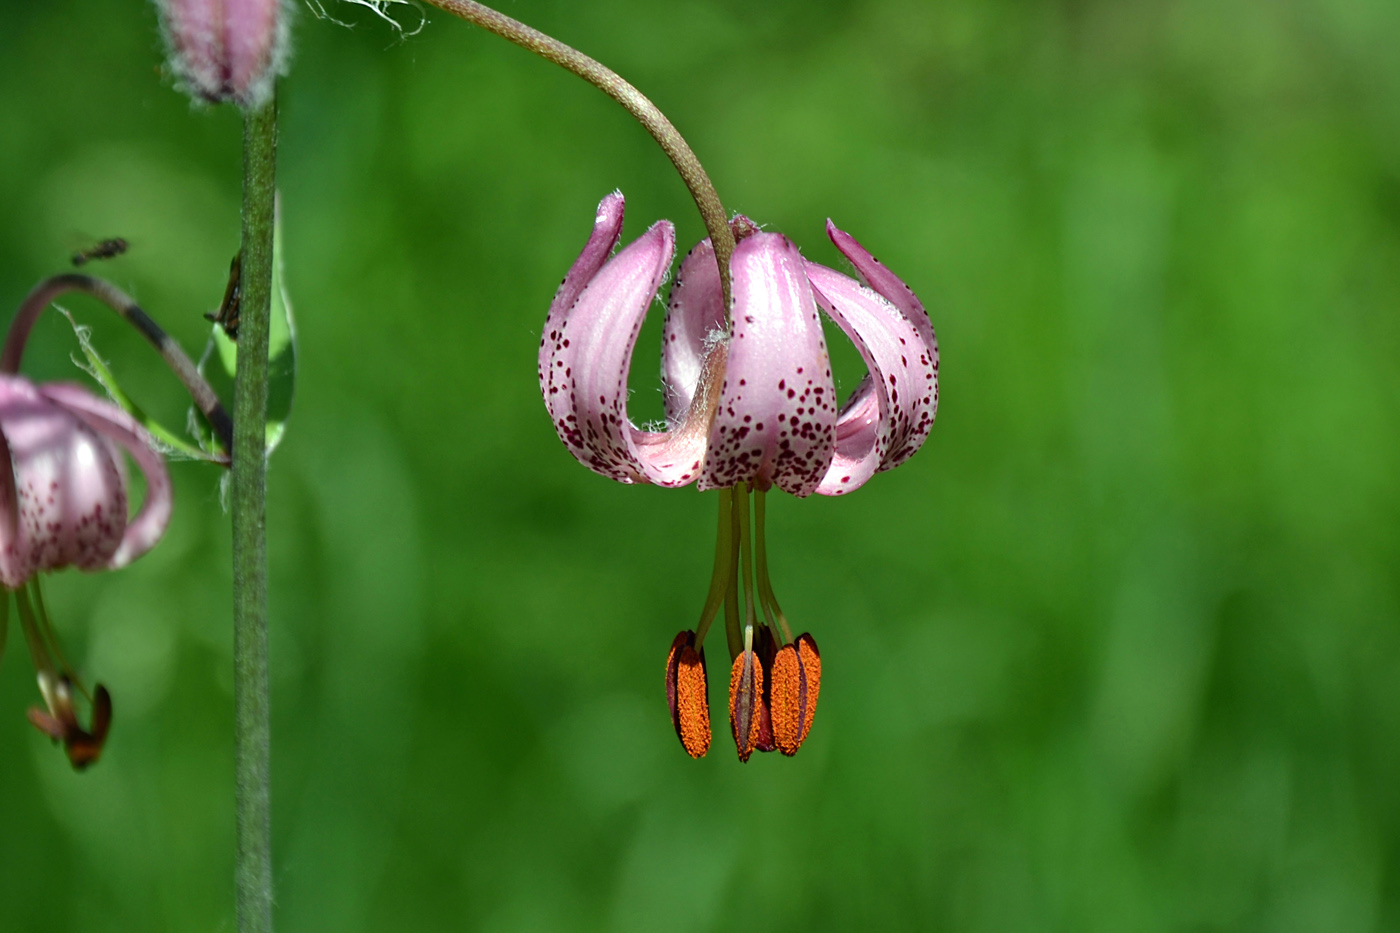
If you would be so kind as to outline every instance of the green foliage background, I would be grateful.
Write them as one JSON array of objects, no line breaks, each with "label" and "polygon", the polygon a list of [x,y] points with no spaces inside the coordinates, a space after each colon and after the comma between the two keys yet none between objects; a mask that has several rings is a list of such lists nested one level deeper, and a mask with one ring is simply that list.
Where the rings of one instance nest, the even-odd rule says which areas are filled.
[{"label": "green foliage background", "polygon": [[[616,187],[628,194],[628,239],[662,216],[675,220],[683,250],[703,234],[687,194],[652,141],[612,103],[574,78],[442,13],[405,41],[368,12],[336,5],[346,30],[298,8],[293,72],[283,85],[281,175],[288,278],[301,335],[297,409],[269,477],[278,923],[283,930],[1400,930],[1400,55],[1400,7],[1389,0],[847,0],[515,0],[505,10],[603,59],[648,92],[688,136],[731,208],[790,235],[817,261],[839,262],[822,229],[830,215],[908,281],[927,302],[943,348],[942,412],[922,454],[846,500],[771,501],[771,561],[785,610],[821,642],[826,674],[818,723],[799,757],[734,761],[715,670],[716,748],[700,763],[685,758],[665,717],[661,670],[672,635],[695,622],[709,580],[715,496],[612,484],[576,465],[554,438],[534,381],[538,332],[555,286],[586,239],[598,198]],[[23,718],[37,695],[17,631],[0,671],[0,930],[231,930],[233,853],[229,541],[214,469],[179,464],[177,513],[166,542],[127,572],[54,577],[46,590],[71,655],[115,695],[116,729],[101,765],[79,776]],[[195,352],[238,238],[239,120],[235,111],[195,109],[169,86],[150,5],[8,1],[0,39],[0,300],[10,307],[88,238],[126,236],[130,255],[101,267]],[[179,425],[186,402],[146,348],[95,304],[69,301],[141,405]],[[53,314],[38,327],[25,368],[36,378],[74,378],[72,332]],[[657,417],[654,321],[640,342],[633,412]],[[855,353],[836,359],[851,386]]]}]

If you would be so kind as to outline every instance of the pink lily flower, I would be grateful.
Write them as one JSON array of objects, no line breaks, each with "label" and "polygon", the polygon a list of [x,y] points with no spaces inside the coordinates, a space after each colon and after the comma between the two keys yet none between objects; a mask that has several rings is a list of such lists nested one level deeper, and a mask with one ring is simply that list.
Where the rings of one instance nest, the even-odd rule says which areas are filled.
[{"label": "pink lily flower", "polygon": [[[706,239],[683,260],[668,303],[661,351],[667,422],[665,430],[639,429],[627,416],[628,372],[641,323],[671,264],[674,228],[664,219],[613,257],[622,227],[624,199],[617,191],[600,202],[591,237],[554,297],[541,340],[538,373],[545,404],[561,441],[587,467],[618,482],[724,489],[715,575],[699,626],[676,637],[668,662],[667,685],[673,723],[687,751],[697,758],[709,748],[709,724],[700,695],[704,682],[703,637],[723,602],[731,656],[731,722],[742,761],[756,748],[794,753],[810,728],[820,676],[820,659],[809,633],[793,639],[768,580],[763,534],[764,494],[774,485],[796,496],[846,494],[911,457],[928,437],[937,409],[938,350],[929,317],[911,290],[849,235],[828,222],[828,235],[865,282],[804,259],[795,245],[781,234],[761,232],[742,215],[731,222],[738,242],[731,262],[732,306],[726,316],[714,252]],[[818,308],[855,343],[869,372],[843,405],[838,405]],[[749,534],[748,492],[756,493],[756,535]],[[736,601],[742,563],[746,612],[741,622]],[[750,556],[756,559],[758,591],[755,600]]]},{"label": "pink lily flower", "polygon": [[[167,468],[144,427],[116,405],[99,399],[77,384],[54,383],[37,386],[18,375],[0,375],[0,480],[0,583],[16,590],[37,573],[73,565],[88,571],[123,567],[156,545],[168,525],[173,505]],[[126,451],[143,471],[147,486],[145,501],[137,515],[128,521],[127,485],[121,452]]]},{"label": "pink lily flower", "polygon": [[[36,665],[47,711],[30,710],[29,720],[56,741],[62,741],[74,767],[83,768],[97,760],[111,717],[111,699],[101,684],[91,697],[94,724],[90,732],[79,727],[73,705],[74,678],[63,661],[38,588],[37,573],[73,565],[88,572],[124,566],[153,547],[165,532],[172,510],[171,483],[162,457],[155,450],[149,433],[125,411],[74,384],[54,383],[37,385],[16,374],[0,374],[0,583],[15,594],[23,629]],[[128,519],[128,494],[122,452],[130,455],[145,476],[146,498],[136,515]],[[8,592],[0,603],[0,647],[9,610]]]}]

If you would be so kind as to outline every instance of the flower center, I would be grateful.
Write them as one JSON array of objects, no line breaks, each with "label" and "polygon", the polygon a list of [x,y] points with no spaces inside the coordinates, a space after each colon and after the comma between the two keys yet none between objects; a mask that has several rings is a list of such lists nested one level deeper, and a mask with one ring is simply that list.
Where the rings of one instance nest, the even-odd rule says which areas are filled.
[{"label": "flower center", "polygon": [[704,357],[701,371],[693,397],[681,423],[673,427],[673,444],[680,442],[688,446],[695,443],[702,443],[708,437],[717,411],[727,363],[728,349],[727,338],[715,341]]}]

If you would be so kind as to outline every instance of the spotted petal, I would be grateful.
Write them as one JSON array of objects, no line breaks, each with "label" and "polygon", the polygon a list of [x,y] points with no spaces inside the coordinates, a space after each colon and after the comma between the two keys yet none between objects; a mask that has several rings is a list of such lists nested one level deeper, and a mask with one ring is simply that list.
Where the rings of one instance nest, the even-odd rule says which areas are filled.
[{"label": "spotted petal", "polygon": [[146,488],[145,498],[138,512],[127,523],[118,546],[103,563],[97,566],[79,564],[83,569],[114,568],[125,566],[151,549],[164,534],[172,514],[173,504],[172,486],[164,459],[155,451],[152,436],[135,418],[117,406],[95,397],[80,386],[62,383],[49,383],[38,387],[41,394],[67,411],[95,432],[130,455],[144,476]]},{"label": "spotted petal", "polygon": [[648,308],[671,262],[675,236],[670,222],[661,221],[610,260],[606,255],[619,238],[623,206],[622,195],[614,192],[600,204],[593,234],[559,290],[547,319],[539,356],[539,375],[545,402],[559,436],[574,457],[600,474],[625,483],[648,482],[680,486],[696,478],[705,436],[694,431],[648,432],[633,427],[627,415],[627,379],[636,339]]},{"label": "spotted petal", "polygon": [[936,376],[924,344],[912,322],[883,297],[845,275],[815,263],[806,264],[818,303],[854,342],[870,371],[842,410],[837,426],[837,451],[831,467],[817,491],[829,495],[839,495],[859,487],[877,471],[897,464],[917,450],[931,425]]},{"label": "spotted petal", "polygon": [[14,534],[3,541],[2,582],[13,589],[37,572],[74,564],[88,570],[104,565],[118,546],[125,528],[127,503],[125,481],[118,454],[110,442],[41,394],[32,383],[18,376],[0,378],[0,422],[9,450],[16,492]]},{"label": "spotted petal", "polygon": [[725,488],[749,480],[763,490],[774,484],[797,496],[813,493],[832,460],[835,441],[836,407],[829,360],[818,313],[803,260],[795,245],[779,234],[757,233],[739,241],[731,262],[734,300],[726,370],[698,488]]},{"label": "spotted petal", "polygon": [[828,218],[827,229],[829,238],[852,264],[871,289],[883,296],[909,319],[931,352],[934,369],[937,370],[937,340],[927,313],[918,298],[902,280],[881,263],[848,233],[839,229]]},{"label": "spotted petal", "polygon": [[[826,232],[862,275],[879,289],[869,289],[824,266],[807,263],[820,303],[860,349],[871,374],[862,381],[844,407],[838,424],[840,475],[834,465],[820,492],[837,495],[840,485],[858,485],[870,476],[856,477],[871,467],[871,455],[879,455],[874,470],[893,469],[914,455],[927,437],[938,411],[938,343],[923,306],[906,284],[862,248],[851,236],[827,221]],[[878,407],[880,423],[871,423]]]}]

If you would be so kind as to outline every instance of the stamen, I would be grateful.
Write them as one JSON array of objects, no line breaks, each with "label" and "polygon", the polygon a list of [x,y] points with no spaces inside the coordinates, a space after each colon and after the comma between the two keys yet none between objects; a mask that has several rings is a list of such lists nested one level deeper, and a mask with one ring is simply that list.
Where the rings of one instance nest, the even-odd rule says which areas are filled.
[{"label": "stamen", "polygon": [[732,525],[732,489],[722,489],[720,493],[720,498],[715,561],[710,588],[696,629],[695,642],[697,649],[702,645],[709,628],[724,601],[726,591],[730,588],[733,575],[734,551]]},{"label": "stamen", "polygon": [[738,563],[740,556],[741,535],[737,511],[737,498],[731,490],[730,500],[732,504],[730,524],[731,548],[731,558],[727,591],[725,595],[725,618],[727,642],[731,658],[739,656],[743,650],[742,624],[740,620],[738,596]]},{"label": "stamen", "polygon": [[773,664],[775,652],[775,642],[770,628],[765,624],[754,629],[754,651],[764,676],[763,688],[758,703],[759,730],[755,748],[760,752],[771,752],[777,748],[774,738],[771,713],[771,697]]},{"label": "stamen", "polygon": [[772,667],[771,712],[774,742],[784,755],[791,756],[795,754],[804,736],[803,729],[809,699],[806,679],[801,659],[795,646],[790,644],[777,651]]},{"label": "stamen", "polygon": [[39,576],[35,576],[28,585],[31,589],[36,619],[39,629],[47,643],[59,670],[78,687],[79,691],[91,702],[93,698],[77,677],[72,666],[67,661],[54,628],[44,600]]},{"label": "stamen", "polygon": [[752,632],[756,619],[754,595],[752,559],[753,543],[751,537],[749,514],[749,483],[740,483],[735,488],[735,521],[739,528],[740,540],[740,560],[744,590],[745,612],[745,651],[752,651]]},{"label": "stamen", "polygon": [[41,675],[56,673],[54,664],[49,647],[40,629],[28,596],[28,589],[27,585],[13,591],[19,614],[22,628],[35,670]]},{"label": "stamen", "polygon": [[[734,661],[731,671],[730,698],[730,718],[732,731],[740,761],[746,763],[760,740],[761,722],[759,712],[763,687],[763,670],[753,650],[745,649]],[[747,630],[751,645],[752,631],[751,625]]]},{"label": "stamen", "polygon": [[54,677],[51,672],[41,671],[38,675],[38,684],[48,709],[29,708],[28,718],[32,725],[56,742],[62,741],[67,755],[75,770],[84,770],[99,759],[111,724],[112,708],[110,693],[99,683],[92,704],[92,731],[84,730],[79,723],[73,706],[72,683],[67,677]]},{"label": "stamen", "polygon": [[[99,683],[92,695],[80,684],[62,655],[36,578],[13,592],[22,627],[36,672],[37,683],[46,709],[32,708],[28,711],[29,722],[56,742],[62,741],[67,755],[74,769],[83,770],[99,759],[111,723],[112,707],[110,693]],[[92,729],[86,730],[79,724],[73,701],[74,686],[91,702]],[[8,618],[8,598],[2,615]]]},{"label": "stamen", "polygon": [[709,715],[707,675],[703,651],[697,652],[694,646],[694,633],[685,630],[675,637],[668,657],[666,683],[667,697],[674,728],[684,748],[692,758],[701,758],[707,753],[711,738]]},{"label": "stamen", "polygon": [[771,620],[776,620],[778,628],[774,633],[785,644],[791,643],[793,639],[792,631],[777,601],[773,591],[767,565],[765,532],[766,518],[766,493],[759,489],[755,494],[755,546],[759,595],[766,613]]},{"label": "stamen", "polygon": [[795,643],[801,662],[806,681],[807,692],[802,729],[798,744],[805,740],[811,729],[819,696],[821,681],[821,664],[819,652],[815,641],[809,633],[804,633],[798,637]]}]

